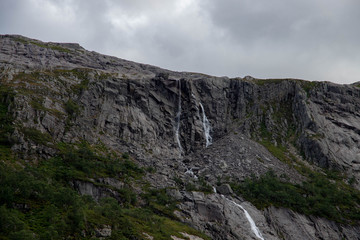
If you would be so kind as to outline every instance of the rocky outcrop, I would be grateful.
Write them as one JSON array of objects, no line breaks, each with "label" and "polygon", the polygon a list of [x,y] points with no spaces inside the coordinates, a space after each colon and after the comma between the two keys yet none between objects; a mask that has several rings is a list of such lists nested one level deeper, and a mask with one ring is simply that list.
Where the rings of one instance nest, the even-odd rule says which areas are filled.
[{"label": "rocky outcrop", "polygon": [[117,191],[117,190],[121,190],[124,186],[124,184],[119,181],[115,179],[107,178],[101,178],[96,181],[86,181],[74,180],[74,181],[70,183],[74,189],[78,191],[81,195],[88,195],[90,196],[98,202],[101,198],[112,197],[116,199],[120,202],[122,202],[121,196],[120,195]]},{"label": "rocky outcrop", "polygon": [[210,235],[214,239],[259,239],[252,231],[244,211],[237,204],[242,205],[253,219],[260,231],[264,239],[307,239],[312,240],[319,239],[359,239],[360,233],[360,227],[343,225],[322,218],[308,217],[292,211],[288,209],[271,207],[262,211],[258,210],[251,204],[240,199],[235,199],[230,196],[224,196],[216,193],[207,195],[197,192],[188,193],[183,191],[183,200],[180,206],[181,211],[177,212],[177,216],[189,223],[194,224],[199,229]]},{"label": "rocky outcrop", "polygon": [[[176,187],[177,180],[194,183],[201,179],[213,187],[218,180],[230,178],[238,182],[252,175],[259,176],[271,169],[279,176],[290,176],[289,182],[300,183],[306,178],[293,167],[298,163],[307,164],[314,169],[325,168],[336,169],[353,178],[355,187],[359,188],[360,174],[360,114],[360,88],[356,85],[339,85],[325,82],[317,83],[291,79],[276,79],[262,80],[249,77],[241,78],[214,77],[195,73],[174,72],[147,65],[90,52],[75,44],[48,43],[13,35],[2,35],[0,39],[0,83],[11,87],[15,90],[14,106],[11,110],[17,126],[12,137],[17,140],[12,149],[32,162],[36,158],[48,158],[57,153],[55,145],[60,142],[76,142],[83,140],[93,143],[100,143],[117,152],[129,152],[140,165],[157,169],[156,173],[146,175],[148,180],[154,187]],[[359,228],[340,225],[324,219],[303,216],[287,209],[270,208],[260,211],[247,202],[231,197],[232,191],[226,185],[217,189],[221,194],[205,194],[197,192],[174,191],[173,195],[179,202],[178,216],[183,221],[204,231],[215,239],[259,239],[251,230],[244,211],[236,205],[241,204],[250,214],[265,239],[298,239],[304,237],[311,239],[355,239],[359,234]],[[97,199],[108,196],[119,198],[113,188],[118,189],[123,186],[121,182],[104,178],[93,182],[79,181],[71,183],[80,193],[90,195]],[[268,151],[266,144],[288,148],[286,154],[296,157],[295,162],[286,162]],[[30,129],[49,141],[43,142],[29,135]],[[209,129],[204,128],[204,115],[208,119]],[[206,130],[211,135],[213,142],[208,144]]]},{"label": "rocky outcrop", "polygon": [[288,209],[271,207],[264,212],[265,216],[271,227],[276,230],[283,239],[296,239],[299,235],[303,239],[359,239],[360,234],[360,230],[359,226],[347,226],[335,223],[331,221],[321,218],[312,217],[308,217],[294,212]]},{"label": "rocky outcrop", "polygon": [[[244,211],[236,205],[240,203],[238,199],[234,199],[218,194],[210,194],[206,195],[199,192],[183,192],[183,200],[180,206],[181,211],[176,212],[177,216],[185,222],[192,224],[203,231],[214,239],[258,239],[252,231],[248,220],[245,215]],[[260,230],[264,239],[278,239],[275,232],[267,225],[265,217],[253,206],[250,203],[242,203],[247,210]]]}]

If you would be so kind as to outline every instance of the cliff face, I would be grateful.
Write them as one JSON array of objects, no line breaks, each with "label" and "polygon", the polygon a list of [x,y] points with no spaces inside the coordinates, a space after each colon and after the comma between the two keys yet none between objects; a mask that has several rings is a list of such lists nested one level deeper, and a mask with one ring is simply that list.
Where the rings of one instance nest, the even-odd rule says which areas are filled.
[{"label": "cliff face", "polygon": [[[19,157],[31,162],[35,162],[54,157],[59,151],[55,144],[86,141],[90,144],[103,144],[106,148],[123,153],[128,152],[135,162],[145,168],[157,169],[143,178],[156,188],[171,188],[167,193],[179,202],[175,214],[183,222],[204,232],[214,239],[259,239],[250,226],[244,212],[237,204],[242,204],[253,218],[264,239],[359,239],[360,228],[346,221],[326,220],[326,215],[306,216],[279,204],[259,209],[243,199],[241,193],[236,196],[228,192],[205,194],[201,193],[201,184],[209,187],[229,183],[238,183],[253,175],[262,176],[271,169],[278,176],[283,176],[289,183],[299,184],[309,179],[309,171],[328,176],[330,171],[342,177],[337,180],[346,188],[359,188],[360,171],[360,88],[356,85],[341,85],[325,82],[310,82],[293,79],[276,79],[262,80],[249,77],[241,78],[214,77],[195,73],[174,72],[143,64],[136,63],[88,51],[76,44],[45,43],[19,36],[0,36],[0,72],[1,84],[12,89],[15,93],[9,110],[16,124],[10,138],[14,140],[11,149]],[[103,195],[118,197],[105,189],[100,189],[80,181],[72,181],[72,187],[82,194],[88,194],[99,200]],[[32,129],[48,137],[46,142],[38,141],[29,135],[27,129]],[[186,188],[189,184],[195,188]]]}]

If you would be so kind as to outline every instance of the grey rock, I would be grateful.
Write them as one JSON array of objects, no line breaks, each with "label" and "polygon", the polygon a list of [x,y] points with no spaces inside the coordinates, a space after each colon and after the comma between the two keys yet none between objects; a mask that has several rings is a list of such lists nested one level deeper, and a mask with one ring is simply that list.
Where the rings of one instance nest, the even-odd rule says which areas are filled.
[{"label": "grey rock", "polygon": [[229,184],[224,184],[220,186],[218,186],[216,187],[217,193],[225,195],[229,195],[233,194],[233,190],[231,188]]},{"label": "grey rock", "polygon": [[311,217],[307,217],[301,214],[296,213],[288,209],[271,207],[265,211],[265,215],[272,228],[279,232],[286,239],[298,239],[300,235],[302,240],[311,239],[359,239],[360,233],[360,226],[346,226],[321,218]]},{"label": "grey rock", "polygon": [[112,231],[111,226],[107,225],[103,225],[102,228],[95,229],[96,233],[96,237],[99,237],[101,239],[108,238],[106,237],[111,237]]}]

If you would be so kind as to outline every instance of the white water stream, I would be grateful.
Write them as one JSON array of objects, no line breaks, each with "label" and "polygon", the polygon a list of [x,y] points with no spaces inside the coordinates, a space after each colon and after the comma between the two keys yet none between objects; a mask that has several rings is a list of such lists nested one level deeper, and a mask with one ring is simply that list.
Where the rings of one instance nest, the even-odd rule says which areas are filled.
[{"label": "white water stream", "polygon": [[191,175],[189,176],[193,177],[196,181],[198,178],[194,172],[193,172],[192,168],[188,169],[188,167],[185,173],[186,174]]},{"label": "white water stream", "polygon": [[206,147],[207,147],[212,144],[212,138],[210,134],[211,126],[209,121],[207,117],[206,116],[204,108],[201,102],[199,102],[200,107],[201,107],[203,118],[203,124],[204,132],[206,143]]},{"label": "white water stream", "polygon": [[[221,196],[243,210],[247,219],[250,224],[252,232],[254,233],[256,237],[262,240],[264,240],[264,239],[260,231],[257,227],[254,221],[250,215],[244,207],[237,203],[227,198],[223,195],[221,193]],[[217,193],[217,191],[215,187],[213,187],[214,194],[215,193]]]},{"label": "white water stream", "polygon": [[180,153],[180,157],[183,151],[180,140],[179,135],[180,126],[181,108],[181,80],[178,80],[179,85],[179,89],[178,96],[179,94],[178,101],[178,109],[175,120],[176,121],[175,130],[175,135],[176,141],[178,145]]},{"label": "white water stream", "polygon": [[264,240],[264,239],[260,231],[257,227],[254,221],[249,214],[245,208],[239,204],[231,200],[228,201],[230,201],[235,205],[243,210],[247,219],[250,224],[252,232],[256,235],[256,237],[262,240]]}]

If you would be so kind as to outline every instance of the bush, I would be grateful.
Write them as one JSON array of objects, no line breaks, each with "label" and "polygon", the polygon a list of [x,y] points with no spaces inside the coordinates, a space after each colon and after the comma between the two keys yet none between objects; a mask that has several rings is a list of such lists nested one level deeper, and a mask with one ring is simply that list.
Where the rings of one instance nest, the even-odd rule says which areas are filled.
[{"label": "bush", "polygon": [[110,239],[143,239],[143,232],[147,232],[156,239],[170,239],[172,235],[178,236],[181,231],[207,239],[204,235],[177,221],[173,214],[176,202],[167,195],[165,189],[157,190],[150,190],[142,196],[144,205],[139,206],[136,195],[128,184],[120,190],[112,189],[120,194],[120,201],[113,198],[103,198],[97,203],[88,196],[82,196],[74,190],[69,182],[78,178],[83,181],[91,177],[106,174],[110,176],[133,179],[132,175],[139,178],[144,171],[128,159],[106,157],[94,151],[88,143],[84,142],[77,145],[59,144],[59,155],[51,159],[41,162],[35,167],[22,162],[25,167],[18,170],[0,161],[0,239],[95,239],[95,229],[105,225],[111,225],[112,235]]},{"label": "bush", "polygon": [[47,145],[52,141],[52,137],[47,133],[43,133],[39,130],[35,128],[22,128],[22,132],[23,132],[25,137],[29,140],[31,140],[36,143],[39,144],[43,145]]},{"label": "bush", "polygon": [[69,114],[70,118],[72,118],[79,114],[80,112],[80,107],[71,99],[69,99],[65,104],[65,111]]},{"label": "bush", "polygon": [[360,193],[355,190],[330,181],[325,175],[314,173],[309,176],[309,180],[300,185],[282,181],[275,175],[273,171],[269,171],[264,175],[259,178],[253,177],[245,179],[245,181],[239,184],[233,183],[231,185],[235,192],[254,204],[258,208],[262,209],[272,205],[278,207],[285,207],[304,214],[322,217],[339,222],[356,222],[360,221],[360,211],[358,203],[360,202]]},{"label": "bush", "polygon": [[12,133],[14,129],[13,128],[13,119],[9,111],[9,107],[13,101],[14,93],[11,89],[5,86],[0,86],[0,145],[11,145],[10,136]]}]

